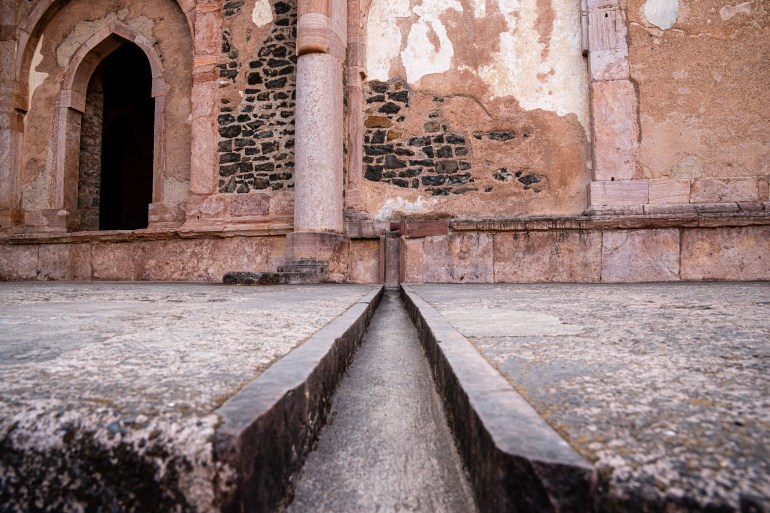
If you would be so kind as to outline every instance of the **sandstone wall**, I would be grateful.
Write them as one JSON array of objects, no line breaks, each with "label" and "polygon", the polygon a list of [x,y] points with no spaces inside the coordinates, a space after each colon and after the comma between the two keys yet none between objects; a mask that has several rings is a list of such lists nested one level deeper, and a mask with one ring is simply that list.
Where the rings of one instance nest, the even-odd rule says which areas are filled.
[{"label": "sandstone wall", "polygon": [[720,0],[685,1],[669,0],[628,0],[630,73],[638,88],[641,136],[637,173],[639,178],[650,179],[650,200],[671,203],[714,203],[767,201],[770,170],[770,58],[770,4],[762,0],[744,2]]}]

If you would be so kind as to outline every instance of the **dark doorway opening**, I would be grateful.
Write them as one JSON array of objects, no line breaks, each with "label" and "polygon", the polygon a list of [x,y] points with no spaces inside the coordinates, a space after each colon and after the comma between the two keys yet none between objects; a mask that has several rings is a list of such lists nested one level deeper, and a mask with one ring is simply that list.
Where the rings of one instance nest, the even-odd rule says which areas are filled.
[{"label": "dark doorway opening", "polygon": [[153,179],[154,123],[155,102],[151,95],[152,87],[152,74],[148,59],[142,50],[134,44],[124,43],[100,64],[102,85],[104,97],[103,110],[99,223],[99,230],[128,230],[148,228],[148,207],[152,200]]}]

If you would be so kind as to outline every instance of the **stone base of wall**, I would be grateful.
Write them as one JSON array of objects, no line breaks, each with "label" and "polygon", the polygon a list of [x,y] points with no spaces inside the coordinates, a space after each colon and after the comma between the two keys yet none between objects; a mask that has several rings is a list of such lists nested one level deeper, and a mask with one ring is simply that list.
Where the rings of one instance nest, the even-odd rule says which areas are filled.
[{"label": "stone base of wall", "polygon": [[[226,273],[235,271],[262,272],[274,271],[285,264],[287,234],[292,230],[276,230],[203,231],[179,230],[124,232],[101,232],[46,235],[19,235],[0,238],[0,281],[187,281],[220,283]],[[352,283],[380,283],[379,240],[352,239],[337,267],[345,267],[336,273]]]},{"label": "stone base of wall", "polygon": [[[408,221],[397,223],[349,222],[349,238],[334,259],[334,280],[358,283],[382,283],[395,265],[403,283],[581,282],[644,282],[726,280],[770,280],[770,211],[737,213],[689,213],[661,215],[600,215],[544,218]],[[20,235],[0,236],[0,281],[37,280],[193,281],[220,282],[228,271],[273,272],[286,264],[288,228],[267,230],[182,230]],[[386,258],[386,240],[398,241],[399,258]]]},{"label": "stone base of wall", "polygon": [[770,212],[748,214],[685,214],[678,216],[584,216],[517,220],[447,221],[444,234],[422,235],[417,228],[419,223],[402,228],[401,281],[409,283],[581,282],[642,282],[728,280],[770,280]]}]

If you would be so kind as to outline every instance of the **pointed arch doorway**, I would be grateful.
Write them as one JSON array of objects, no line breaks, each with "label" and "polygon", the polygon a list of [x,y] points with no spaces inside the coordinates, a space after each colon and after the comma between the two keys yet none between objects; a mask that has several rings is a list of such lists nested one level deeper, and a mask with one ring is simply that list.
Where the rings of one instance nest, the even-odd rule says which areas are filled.
[{"label": "pointed arch doorway", "polygon": [[78,177],[78,207],[81,230],[130,230],[148,228],[148,206],[152,203],[154,150],[155,100],[152,96],[152,69],[143,49],[125,40],[100,63],[91,76],[86,93],[80,148],[80,167]]}]

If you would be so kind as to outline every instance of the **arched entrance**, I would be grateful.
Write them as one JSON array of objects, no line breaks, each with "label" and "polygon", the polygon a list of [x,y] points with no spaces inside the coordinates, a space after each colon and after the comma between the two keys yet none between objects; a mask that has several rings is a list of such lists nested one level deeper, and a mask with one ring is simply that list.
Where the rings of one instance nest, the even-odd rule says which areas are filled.
[{"label": "arched entrance", "polygon": [[87,91],[85,111],[82,122],[80,165],[78,180],[78,207],[81,230],[129,230],[146,228],[148,224],[148,205],[152,203],[153,183],[155,101],[152,95],[152,71],[145,53],[133,43],[125,42],[101,62],[91,77]]}]

